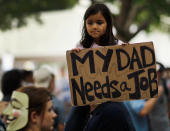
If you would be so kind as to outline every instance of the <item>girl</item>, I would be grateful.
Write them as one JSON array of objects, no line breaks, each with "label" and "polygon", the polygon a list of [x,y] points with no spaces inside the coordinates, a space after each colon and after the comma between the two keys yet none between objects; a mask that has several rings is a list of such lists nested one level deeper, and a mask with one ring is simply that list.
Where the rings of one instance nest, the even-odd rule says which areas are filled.
[{"label": "girl", "polygon": [[[106,130],[108,131],[117,130],[121,131],[126,130],[126,131],[133,130],[133,127],[129,121],[130,119],[129,115],[126,109],[123,105],[122,103],[110,102],[105,102],[105,103],[98,105],[94,105],[78,107],[73,107],[70,113],[70,115],[68,119],[66,124],[65,131],[84,131],[82,130],[89,131],[102,131]],[[84,26],[82,32],[82,37],[80,43],[77,47],[72,50],[78,52],[82,49],[87,48],[93,48],[105,46],[111,46],[116,45],[122,43],[117,39],[115,38],[112,32],[112,27],[113,27],[111,14],[109,10],[104,4],[100,3],[96,3],[92,5],[86,10],[84,17]],[[90,112],[92,116],[89,121]]]},{"label": "girl", "polygon": [[122,42],[115,38],[115,37],[112,32],[113,23],[112,22],[112,18],[111,14],[109,10],[104,4],[97,3],[92,5],[86,10],[84,17],[84,24],[82,32],[82,37],[80,43],[76,48],[72,50],[80,51],[80,49],[87,48],[93,48],[103,46],[116,45],[122,43]]}]

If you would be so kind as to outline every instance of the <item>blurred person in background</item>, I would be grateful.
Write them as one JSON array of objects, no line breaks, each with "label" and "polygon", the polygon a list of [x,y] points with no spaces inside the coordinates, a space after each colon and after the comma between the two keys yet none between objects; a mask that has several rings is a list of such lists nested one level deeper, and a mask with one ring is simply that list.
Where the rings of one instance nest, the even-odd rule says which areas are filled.
[{"label": "blurred person in background", "polygon": [[0,131],[6,130],[5,129],[3,120],[5,119],[2,114],[2,110],[7,106],[9,101],[10,101],[12,93],[12,92],[20,87],[21,87],[22,78],[21,71],[22,70],[17,69],[14,69],[4,72],[3,76],[2,74],[1,85],[1,89],[3,96],[2,101],[0,103],[0,115],[2,115],[0,121],[0,129],[1,129]]},{"label": "blurred person in background", "polygon": [[147,100],[140,99],[142,100],[137,100],[125,101],[124,103],[126,107],[127,108],[129,113],[132,120],[132,122],[136,130],[137,131],[150,131],[149,115],[149,113],[153,108],[157,100],[157,98],[151,98]]},{"label": "blurred person in background", "polygon": [[69,82],[66,72],[65,66],[64,65],[60,67],[60,76],[62,76],[58,79],[56,87],[56,97],[62,101],[64,102],[66,109],[66,116],[68,116],[68,114],[71,108],[71,100],[70,91]]},{"label": "blurred person in background", "polygon": [[29,86],[33,86],[34,85],[33,72],[32,70],[27,70],[23,69],[22,71],[21,69],[22,79],[22,86],[24,87]]},{"label": "blurred person in background", "polygon": [[[166,123],[160,116],[160,115],[164,115],[163,116],[165,120],[167,116],[165,118],[165,113],[162,113],[162,111],[166,108],[165,105],[162,105],[164,102],[161,104],[162,99],[163,89],[161,85],[160,87],[160,78],[161,78],[159,73],[162,73],[158,67],[160,67],[160,64],[157,63],[157,68],[158,82],[158,97],[156,98],[151,98],[147,100],[140,100],[128,101],[124,102],[124,103],[128,110],[132,119],[132,121],[136,129],[136,131],[155,131],[155,126],[158,130],[157,131],[160,131],[161,131],[161,127],[163,131],[168,131],[165,129],[167,124]],[[164,121],[164,129],[160,126],[162,126],[161,123],[162,119]],[[160,124],[159,122],[157,123],[156,121],[159,121],[160,119]],[[168,127],[167,129],[169,130]],[[155,125],[156,124],[158,125]]]},{"label": "blurred person in background", "polygon": [[54,119],[56,116],[56,114],[54,112],[52,107],[51,94],[47,89],[43,88],[28,87],[24,87],[19,89],[18,90],[13,92],[10,103],[6,109],[3,112],[4,115],[7,116],[7,131],[53,131],[53,125]]},{"label": "blurred person in background", "polygon": [[[170,122],[170,67],[168,67],[164,70],[163,74],[163,78],[162,81],[163,79],[163,84],[164,86],[163,87],[167,87],[168,91],[167,92],[169,93],[168,96],[168,114],[169,120]],[[165,89],[166,92],[166,88]]]},{"label": "blurred person in background", "polygon": [[149,115],[150,115],[150,121],[151,127],[151,131],[170,131],[169,121],[168,116],[168,89],[166,85],[166,80],[162,78],[164,70],[165,70],[164,65],[158,62],[157,63],[157,70],[158,84],[159,92],[160,96],[156,102],[156,104],[155,104],[153,109],[152,110]]},{"label": "blurred person in background", "polygon": [[10,70],[6,72],[2,75],[1,84],[1,90],[3,94],[2,102],[3,101],[10,101],[11,96],[13,91],[19,88],[20,86],[21,88],[22,78],[23,80],[21,70],[17,69],[13,69],[11,70]]},{"label": "blurred person in background", "polygon": [[[34,78],[35,86],[38,87],[43,87],[48,89],[51,93],[52,95],[53,94],[55,87],[55,76],[49,68],[45,67],[42,67],[40,68],[34,72]],[[52,96],[52,98],[53,108],[55,112],[58,116],[55,120],[54,125],[54,131],[64,131],[65,115],[65,107],[63,103],[57,98],[53,95]]]}]

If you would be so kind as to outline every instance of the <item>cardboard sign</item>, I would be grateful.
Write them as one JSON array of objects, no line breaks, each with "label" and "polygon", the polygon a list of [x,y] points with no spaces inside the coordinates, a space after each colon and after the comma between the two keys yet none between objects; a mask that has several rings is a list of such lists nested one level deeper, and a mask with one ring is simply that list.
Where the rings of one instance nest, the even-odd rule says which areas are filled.
[{"label": "cardboard sign", "polygon": [[74,51],[67,51],[67,61],[69,74],[70,92],[71,90],[72,105],[79,106],[97,103],[101,103],[107,101],[119,101],[140,99],[156,97],[158,92],[157,79],[155,60],[155,55],[153,46],[153,42],[147,42],[143,43],[140,43],[124,45],[118,46],[119,45],[114,46],[110,46],[95,48],[84,49],[77,53]]}]

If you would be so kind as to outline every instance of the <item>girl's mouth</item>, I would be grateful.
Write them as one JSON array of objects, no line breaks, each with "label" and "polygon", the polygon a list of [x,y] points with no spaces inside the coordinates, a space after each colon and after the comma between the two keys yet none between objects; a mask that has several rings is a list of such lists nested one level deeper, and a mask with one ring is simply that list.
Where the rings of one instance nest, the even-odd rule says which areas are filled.
[{"label": "girl's mouth", "polygon": [[100,31],[92,31],[93,34],[96,34]]}]

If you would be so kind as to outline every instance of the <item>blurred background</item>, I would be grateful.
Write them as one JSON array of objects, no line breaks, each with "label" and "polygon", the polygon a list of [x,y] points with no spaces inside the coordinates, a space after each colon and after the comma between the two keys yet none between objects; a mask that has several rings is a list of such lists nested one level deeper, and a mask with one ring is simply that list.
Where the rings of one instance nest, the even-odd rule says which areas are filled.
[{"label": "blurred background", "polygon": [[[16,68],[34,71],[43,65],[47,65],[51,67],[56,76],[56,83],[63,77],[67,79],[66,51],[74,48],[80,39],[84,12],[90,4],[96,1],[94,0],[21,0],[0,0],[0,76],[4,72],[11,69]],[[162,63],[166,67],[170,67],[170,4],[170,0],[148,0],[150,1],[142,0],[98,0],[106,3],[112,12],[114,25],[113,30],[114,34],[120,39],[126,42],[133,43],[153,41],[155,49],[156,60]],[[63,69],[64,71],[64,77],[63,74]]]}]

